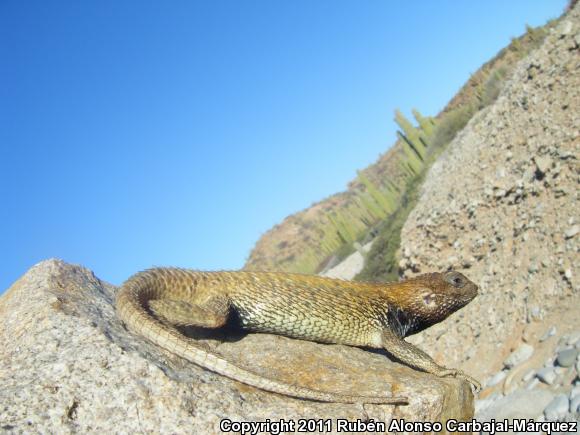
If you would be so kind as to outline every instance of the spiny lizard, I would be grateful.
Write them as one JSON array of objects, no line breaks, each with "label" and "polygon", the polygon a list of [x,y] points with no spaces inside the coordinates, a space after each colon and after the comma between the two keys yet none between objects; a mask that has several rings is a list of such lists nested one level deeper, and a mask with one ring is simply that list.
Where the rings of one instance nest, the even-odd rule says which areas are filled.
[{"label": "spiny lizard", "polygon": [[459,272],[432,273],[395,283],[372,283],[352,282],[316,276],[273,272],[203,272],[173,268],[156,268],[135,274],[123,284],[116,297],[116,307],[119,317],[130,330],[169,351],[205,368],[254,387],[291,396],[327,402],[360,403],[407,403],[407,398],[398,396],[374,397],[352,396],[313,390],[268,379],[236,365],[202,347],[195,341],[183,335],[172,326],[222,327],[234,315],[242,328],[251,331],[272,333],[312,341],[383,349],[408,365],[442,377],[453,376],[464,378],[479,388],[479,382],[460,371],[439,366],[425,353],[403,339],[441,321],[470,302],[477,294],[477,286]]}]

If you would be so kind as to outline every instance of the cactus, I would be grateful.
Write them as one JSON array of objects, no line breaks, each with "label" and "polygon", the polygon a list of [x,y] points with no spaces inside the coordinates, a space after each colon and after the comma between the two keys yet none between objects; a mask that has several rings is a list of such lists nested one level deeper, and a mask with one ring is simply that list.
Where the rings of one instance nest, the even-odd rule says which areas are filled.
[{"label": "cactus", "polygon": [[421,130],[421,136],[423,136],[426,143],[428,143],[428,140],[431,136],[436,125],[434,119],[431,117],[425,117],[416,109],[412,109],[412,113],[418,124]]},{"label": "cactus", "polygon": [[401,130],[397,132],[398,136],[412,148],[417,155],[420,160],[423,160],[424,155],[426,148],[425,144],[421,141],[420,137],[420,133],[418,129],[412,125],[410,121],[397,109],[395,112],[395,120]]},{"label": "cactus", "polygon": [[380,207],[384,211],[382,214],[383,218],[388,213],[392,212],[394,205],[390,200],[390,198],[385,195],[366,177],[362,171],[357,171],[358,178],[365,186],[369,194],[372,198]]}]

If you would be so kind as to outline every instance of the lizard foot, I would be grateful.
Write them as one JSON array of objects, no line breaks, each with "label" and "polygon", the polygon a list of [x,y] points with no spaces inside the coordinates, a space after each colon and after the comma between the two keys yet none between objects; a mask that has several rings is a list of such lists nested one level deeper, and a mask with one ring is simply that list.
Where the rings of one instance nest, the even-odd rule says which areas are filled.
[{"label": "lizard foot", "polygon": [[465,380],[471,384],[475,388],[475,392],[481,391],[481,384],[474,378],[468,375],[462,371],[457,369],[444,369],[436,374],[442,377],[446,377],[451,376],[461,378]]}]

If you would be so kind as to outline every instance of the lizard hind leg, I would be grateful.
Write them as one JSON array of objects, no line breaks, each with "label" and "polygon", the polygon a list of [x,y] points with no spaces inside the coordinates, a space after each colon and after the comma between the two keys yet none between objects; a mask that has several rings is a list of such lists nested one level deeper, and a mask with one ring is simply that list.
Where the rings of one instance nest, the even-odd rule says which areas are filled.
[{"label": "lizard hind leg", "polygon": [[203,304],[191,303],[183,300],[163,299],[149,300],[149,308],[156,317],[162,321],[175,326],[190,326],[208,328],[218,328],[224,325],[227,321],[229,313],[229,307],[227,303],[213,299]]}]

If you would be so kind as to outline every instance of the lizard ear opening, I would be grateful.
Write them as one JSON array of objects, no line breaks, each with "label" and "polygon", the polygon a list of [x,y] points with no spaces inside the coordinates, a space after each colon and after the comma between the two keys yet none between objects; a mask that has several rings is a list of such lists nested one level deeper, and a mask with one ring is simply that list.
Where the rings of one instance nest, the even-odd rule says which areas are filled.
[{"label": "lizard ear opening", "polygon": [[432,293],[424,293],[422,296],[422,300],[425,306],[429,308],[435,308],[437,305],[435,298],[435,295]]}]

